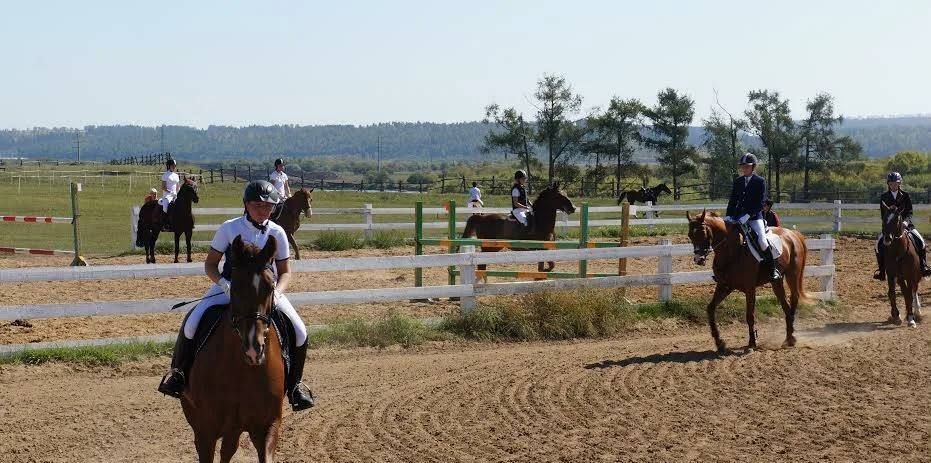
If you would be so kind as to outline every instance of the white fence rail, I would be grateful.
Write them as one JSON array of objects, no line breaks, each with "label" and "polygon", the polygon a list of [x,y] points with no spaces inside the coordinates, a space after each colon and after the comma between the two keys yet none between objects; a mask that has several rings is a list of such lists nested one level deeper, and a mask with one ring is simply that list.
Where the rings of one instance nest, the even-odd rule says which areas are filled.
[{"label": "white fence rail", "polygon": [[[651,257],[660,258],[656,274],[479,284],[473,280],[464,284],[440,286],[344,290],[290,293],[289,298],[295,305],[338,304],[402,301],[416,299],[460,297],[465,311],[474,305],[474,297],[490,295],[513,295],[539,291],[581,288],[603,288],[637,286],[657,286],[660,301],[671,299],[674,284],[712,283],[711,271],[672,272],[672,257],[692,254],[692,245],[674,245],[666,243],[658,246],[645,246],[492,253],[468,252],[450,254],[305,260],[293,263],[293,272],[316,272],[427,268],[458,266],[463,274],[474,274],[475,266],[483,264],[517,264],[544,261],[566,261]],[[0,283],[40,281],[103,280],[171,277],[203,275],[202,264],[147,265],[17,269],[0,270]],[[168,307],[186,299],[155,299],[148,300],[0,306],[0,320],[155,313],[166,311]],[[821,265],[806,267],[806,276],[821,278],[821,291],[812,296],[833,299],[833,281],[835,269],[833,262],[834,240],[827,234],[820,239],[806,240],[809,250],[822,250]]]}]

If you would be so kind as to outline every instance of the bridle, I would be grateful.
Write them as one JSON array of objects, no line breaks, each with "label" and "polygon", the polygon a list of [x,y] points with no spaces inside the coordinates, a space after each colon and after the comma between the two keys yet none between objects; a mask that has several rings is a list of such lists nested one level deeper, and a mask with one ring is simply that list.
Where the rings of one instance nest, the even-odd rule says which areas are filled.
[{"label": "bridle", "polygon": [[[267,313],[257,311],[240,315],[233,314],[232,307],[230,311],[231,323],[234,331],[244,344],[245,340],[241,331],[239,328],[239,323],[252,320],[255,321],[263,321],[266,325],[263,335],[263,343],[267,341],[268,334],[271,323],[271,319]],[[263,266],[263,269],[259,272],[264,272],[270,270],[270,266]],[[235,265],[232,270],[236,269]]]},{"label": "bridle", "polygon": [[711,244],[711,237],[714,236],[708,224],[703,221],[701,222],[703,235],[707,237],[705,244],[705,246],[701,247],[695,246],[693,252],[694,255],[698,257],[705,258],[713,251],[717,251],[718,248],[726,242],[727,236],[723,237],[716,243]]}]

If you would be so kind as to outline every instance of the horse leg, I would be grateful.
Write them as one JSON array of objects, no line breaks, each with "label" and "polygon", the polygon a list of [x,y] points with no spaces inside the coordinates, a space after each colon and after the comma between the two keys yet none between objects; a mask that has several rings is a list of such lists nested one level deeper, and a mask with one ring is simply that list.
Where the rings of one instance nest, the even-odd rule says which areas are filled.
[{"label": "horse leg", "polygon": [[294,251],[296,260],[300,260],[300,258],[299,249],[293,236],[293,234],[289,233],[286,234],[286,235],[291,247]]},{"label": "horse leg", "polygon": [[174,233],[174,263],[178,263],[179,262],[178,258],[179,254],[179,252],[180,232],[176,231]]},{"label": "horse leg", "polygon": [[259,462],[264,463],[268,461],[273,461],[278,437],[280,419],[278,419],[266,429],[251,431],[249,432],[250,438],[257,452]]},{"label": "horse leg", "polygon": [[239,439],[241,432],[231,432],[223,436],[222,439],[220,454],[220,463],[229,463],[238,449]]},{"label": "horse leg", "polygon": [[186,248],[187,254],[187,261],[188,263],[192,262],[192,249],[191,244],[192,234],[192,230],[188,231],[185,231]]},{"label": "horse leg", "polygon": [[796,343],[796,339],[794,336],[794,321],[798,300],[798,290],[792,287],[792,304],[787,299],[783,280],[777,280],[772,283],[773,291],[779,301],[784,312],[786,323],[786,338],[782,347],[793,347]]},{"label": "horse leg", "polygon": [[914,295],[913,310],[916,322],[921,322],[922,320],[921,305],[920,300],[918,294],[918,282],[915,283],[913,290]]},{"label": "horse leg", "polygon": [[726,343],[721,339],[716,322],[716,308],[733,290],[721,284],[717,284],[714,294],[706,309],[710,330],[718,352],[722,354],[726,352]]},{"label": "horse leg", "polygon": [[216,438],[208,438],[201,435],[195,434],[195,445],[198,455],[199,462],[204,463],[213,463],[216,449]]},{"label": "horse leg", "polygon": [[[890,302],[891,308],[891,315],[888,321],[894,324],[901,324],[902,321],[900,317],[899,311],[896,304],[896,292],[895,288],[896,282],[896,276],[887,274],[888,293],[888,298]],[[887,269],[887,271],[891,269]]]},{"label": "horse leg", "polygon": [[903,295],[904,302],[906,309],[906,317],[905,319],[909,327],[916,327],[917,325],[914,320],[913,307],[913,302],[914,294],[912,290],[912,284],[905,278],[899,279],[899,286]]},{"label": "horse leg", "polygon": [[749,332],[749,336],[748,349],[754,349],[757,347],[756,343],[755,320],[755,310],[756,294],[755,289],[745,292],[746,304],[746,320]]}]

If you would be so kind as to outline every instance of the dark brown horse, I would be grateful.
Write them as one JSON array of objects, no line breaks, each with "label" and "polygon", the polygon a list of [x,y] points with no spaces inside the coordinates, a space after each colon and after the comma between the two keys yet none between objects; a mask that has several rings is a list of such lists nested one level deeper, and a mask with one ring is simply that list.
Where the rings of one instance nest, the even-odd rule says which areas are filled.
[{"label": "dark brown horse", "polygon": [[189,385],[181,399],[184,414],[194,433],[195,444],[200,462],[213,462],[217,440],[222,438],[221,461],[228,462],[236,452],[241,433],[248,432],[261,462],[273,460],[281,427],[285,383],[285,370],[277,334],[269,319],[273,306],[274,276],[270,270],[276,247],[275,237],[269,237],[265,247],[260,250],[237,237],[232,244],[230,257],[232,266],[230,305],[215,331],[198,354],[191,369]]},{"label": "dark brown horse", "polygon": [[145,251],[147,264],[156,264],[155,251],[157,240],[162,228],[162,211],[161,206],[155,201],[149,201],[142,206],[139,211],[138,234]]},{"label": "dark brown horse", "polygon": [[[542,190],[533,204],[533,214],[530,220],[531,225],[527,230],[512,217],[500,214],[479,214],[470,216],[466,223],[462,238],[529,240],[538,240],[551,241],[555,239],[555,227],[557,211],[561,210],[568,214],[574,213],[575,207],[572,202],[560,189],[560,183],[556,183]],[[555,266],[555,262],[547,262],[546,269],[541,261],[538,265],[538,271],[551,272]],[[482,247],[482,252],[495,252],[501,249],[496,247]],[[486,270],[486,265],[479,265],[478,270]]]},{"label": "dark brown horse", "polygon": [[665,183],[662,183],[650,188],[642,188],[639,190],[630,190],[622,192],[617,200],[617,204],[621,204],[626,197],[629,203],[633,205],[637,202],[646,203],[644,202],[651,201],[655,206],[659,197],[662,193],[671,194],[671,190],[667,187]]},{"label": "dark brown horse", "polygon": [[882,234],[882,244],[885,248],[885,261],[886,277],[888,285],[888,296],[891,307],[891,315],[889,321],[895,324],[901,324],[902,320],[896,302],[896,282],[901,290],[906,308],[906,319],[909,327],[916,327],[921,316],[918,295],[919,284],[921,280],[920,262],[915,245],[904,224],[901,214],[901,208],[898,203],[890,205],[881,202],[881,208],[885,217]]},{"label": "dark brown horse", "polygon": [[309,220],[312,216],[312,210],[311,205],[313,200],[312,195],[313,189],[301,188],[284,202],[280,215],[277,217],[273,217],[273,221],[278,224],[285,230],[289,243],[295,254],[295,259],[300,260],[299,249],[294,239],[293,235],[300,228],[301,213]]},{"label": "dark brown horse", "polygon": [[[746,319],[749,330],[749,348],[756,348],[756,335],[754,327],[756,288],[768,282],[768,273],[756,260],[742,242],[742,237],[736,226],[726,224],[717,214],[704,212],[694,217],[685,212],[690,224],[688,234],[694,249],[694,262],[699,265],[705,265],[707,255],[713,250],[715,254],[712,266],[716,286],[713,297],[706,309],[710,328],[718,353],[726,352],[726,344],[720,337],[715,318],[716,307],[734,290],[744,292],[746,300]],[[784,279],[773,282],[773,290],[783,309],[786,320],[786,338],[783,346],[794,346],[796,342],[794,335],[794,319],[799,302],[808,299],[804,286],[804,270],[807,254],[807,247],[803,236],[797,231],[774,227],[774,233],[782,238],[782,254],[778,260]],[[788,284],[791,296],[787,299],[784,283]]]},{"label": "dark brown horse", "polygon": [[192,211],[192,203],[198,203],[199,199],[197,191],[197,185],[191,178],[186,178],[182,183],[176,199],[169,208],[168,213],[172,229],[174,233],[174,262],[178,264],[179,246],[180,234],[184,234],[186,242],[187,258],[187,262],[192,262],[191,251],[191,239],[194,226],[194,219]]}]

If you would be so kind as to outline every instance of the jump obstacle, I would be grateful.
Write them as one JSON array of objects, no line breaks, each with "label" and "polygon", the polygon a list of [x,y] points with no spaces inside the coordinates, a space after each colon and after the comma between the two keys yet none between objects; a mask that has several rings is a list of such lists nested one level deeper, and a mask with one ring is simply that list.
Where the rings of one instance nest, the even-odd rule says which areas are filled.
[{"label": "jump obstacle", "polygon": [[[578,241],[561,240],[557,241],[486,239],[463,238],[457,237],[456,222],[456,201],[450,200],[445,205],[448,216],[447,238],[424,238],[423,202],[417,202],[415,206],[415,255],[423,255],[424,246],[428,245],[445,247],[449,253],[454,253],[458,247],[463,246],[502,249],[539,250],[626,247],[629,241],[629,226],[630,206],[627,202],[623,202],[621,222],[618,241],[604,242],[594,242],[589,240],[589,203],[583,203],[580,208],[580,232]],[[622,276],[627,275],[627,258],[621,258],[618,262],[618,273],[588,273],[588,260],[579,260],[579,270],[575,272],[551,272],[495,270],[475,270],[475,278],[501,277],[536,280]],[[454,267],[448,267],[448,285],[455,285],[460,272]],[[423,287],[423,277],[422,268],[415,268],[415,287]]]},{"label": "jump obstacle", "polygon": [[79,247],[80,245],[78,231],[80,214],[78,209],[77,194],[80,190],[80,184],[70,183],[70,190],[72,210],[72,217],[50,217],[32,216],[0,215],[0,222],[9,223],[54,224],[64,224],[68,223],[72,224],[73,242],[73,250],[58,250],[12,247],[0,246],[0,254],[14,254],[48,256],[74,255],[74,258],[70,265],[73,266],[87,266],[86,260],[80,254]]}]

